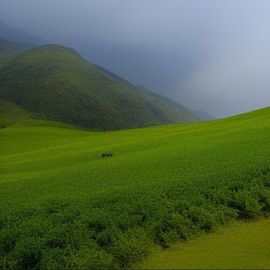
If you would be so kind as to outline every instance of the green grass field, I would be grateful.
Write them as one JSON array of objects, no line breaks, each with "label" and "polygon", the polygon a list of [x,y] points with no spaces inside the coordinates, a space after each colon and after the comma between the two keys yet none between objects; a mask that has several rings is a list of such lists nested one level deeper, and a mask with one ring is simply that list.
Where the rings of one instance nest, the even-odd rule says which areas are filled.
[{"label": "green grass field", "polygon": [[145,269],[226,269],[270,269],[270,220],[268,219],[267,219],[249,223],[237,223],[232,226],[221,229],[214,233],[204,235],[196,239],[189,242],[177,244],[170,249],[165,251],[160,251],[152,254],[142,267]]},{"label": "green grass field", "polygon": [[[13,124],[0,130],[0,263],[6,268],[39,269],[129,267],[145,259],[154,246],[169,247],[175,242],[187,240],[195,234],[214,231],[219,225],[223,225],[235,219],[242,220],[252,219],[269,213],[270,209],[270,107],[255,112],[223,120],[194,124],[167,125],[149,128],[108,132],[93,132],[55,122],[37,121],[25,117],[14,124],[17,112],[7,114],[13,119]],[[114,153],[112,158],[101,159],[101,153],[108,151]]]}]

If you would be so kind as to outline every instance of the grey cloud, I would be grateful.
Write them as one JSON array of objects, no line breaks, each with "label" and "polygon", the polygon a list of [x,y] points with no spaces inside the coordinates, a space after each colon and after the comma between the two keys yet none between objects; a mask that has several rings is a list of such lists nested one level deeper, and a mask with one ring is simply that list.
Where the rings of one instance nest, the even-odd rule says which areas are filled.
[{"label": "grey cloud", "polygon": [[270,1],[266,0],[23,0],[0,0],[0,16],[4,21],[42,37],[51,43],[59,43],[75,48],[91,61],[115,72],[136,83],[144,85],[179,101],[183,104],[198,110],[204,110],[221,117],[250,110],[256,108],[269,105],[270,97],[269,91],[270,81],[268,74],[270,63],[269,51],[270,43],[269,13],[270,9]]}]

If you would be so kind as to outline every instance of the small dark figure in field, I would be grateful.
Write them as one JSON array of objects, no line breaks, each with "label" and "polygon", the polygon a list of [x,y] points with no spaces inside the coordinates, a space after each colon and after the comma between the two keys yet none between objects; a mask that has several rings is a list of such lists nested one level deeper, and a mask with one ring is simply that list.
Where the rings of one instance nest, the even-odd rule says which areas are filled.
[{"label": "small dark figure in field", "polygon": [[113,155],[113,153],[109,152],[105,152],[101,154],[102,159],[103,158],[112,157]]}]

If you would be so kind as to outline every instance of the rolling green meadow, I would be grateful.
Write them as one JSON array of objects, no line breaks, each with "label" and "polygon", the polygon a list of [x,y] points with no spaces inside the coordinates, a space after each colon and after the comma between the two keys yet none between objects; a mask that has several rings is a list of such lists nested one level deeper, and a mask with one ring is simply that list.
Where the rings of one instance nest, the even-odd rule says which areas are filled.
[{"label": "rolling green meadow", "polygon": [[[145,260],[155,247],[168,248],[177,242],[186,241],[199,234],[211,232],[235,220],[252,220],[269,214],[270,210],[270,107],[260,110],[226,119],[192,124],[175,124],[128,130],[100,132],[94,132],[58,122],[35,120],[11,104],[3,103],[1,113],[0,146],[0,267],[10,269],[117,268],[131,267]],[[112,158],[100,158],[103,152],[113,152]]]}]

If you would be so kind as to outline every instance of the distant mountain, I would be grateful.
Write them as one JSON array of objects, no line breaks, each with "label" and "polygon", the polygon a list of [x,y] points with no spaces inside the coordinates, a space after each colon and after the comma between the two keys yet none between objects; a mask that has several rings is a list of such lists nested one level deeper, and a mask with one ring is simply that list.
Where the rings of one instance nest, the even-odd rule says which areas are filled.
[{"label": "distant mountain", "polygon": [[185,117],[186,121],[189,122],[205,120],[202,117],[194,111],[191,110],[187,108],[175,101],[169,98],[156,93],[148,89],[143,86],[138,85],[137,88],[151,96],[153,99],[158,100],[163,103],[163,105],[169,108],[177,113],[181,112],[182,117]]},{"label": "distant mountain", "polygon": [[193,113],[200,117],[201,119],[205,121],[212,120],[216,119],[217,118],[207,112],[203,111],[197,111],[193,110]]},{"label": "distant mountain", "polygon": [[0,70],[0,99],[12,102],[27,112],[38,118],[60,121],[85,127],[102,130],[109,130],[140,127],[168,123],[198,121],[200,119],[190,111],[168,99],[145,91],[135,86],[115,75],[101,68],[90,64],[80,57],[78,53],[70,49],[64,47],[53,45],[49,45],[36,48],[15,58],[10,64]]},{"label": "distant mountain", "polygon": [[26,44],[28,44],[30,47],[34,45],[36,46],[44,44],[44,41],[40,38],[30,34],[24,31],[20,30],[15,27],[11,26],[4,22],[0,20],[0,39],[7,40],[11,42],[21,43]]},{"label": "distant mountain", "polygon": [[40,38],[32,35],[24,31],[18,29],[7,24],[0,20],[0,69],[8,64],[11,60],[19,55],[24,52],[28,50],[44,43],[44,41]]}]

